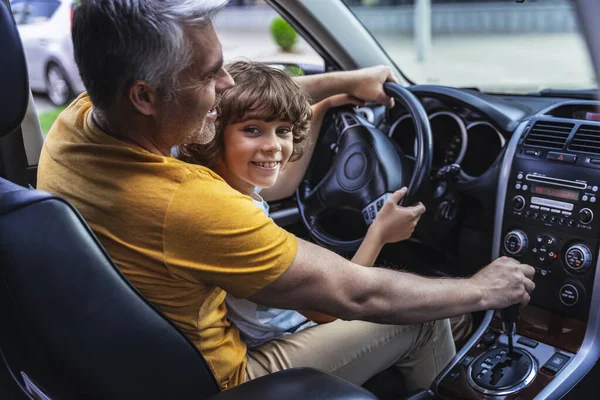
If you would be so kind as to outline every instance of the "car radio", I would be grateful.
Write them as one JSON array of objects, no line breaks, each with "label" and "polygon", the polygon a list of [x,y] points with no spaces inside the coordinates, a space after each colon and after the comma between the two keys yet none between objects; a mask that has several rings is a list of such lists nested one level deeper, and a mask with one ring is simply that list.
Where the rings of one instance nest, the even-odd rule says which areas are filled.
[{"label": "car radio", "polygon": [[559,153],[557,157],[549,150],[543,157],[531,156],[523,152],[514,158],[509,178],[504,213],[501,249],[502,254],[515,258],[536,268],[536,290],[532,293],[531,303],[567,315],[587,320],[598,249],[597,237],[600,230],[600,177],[596,170],[573,163],[570,158],[577,156],[569,153]]}]

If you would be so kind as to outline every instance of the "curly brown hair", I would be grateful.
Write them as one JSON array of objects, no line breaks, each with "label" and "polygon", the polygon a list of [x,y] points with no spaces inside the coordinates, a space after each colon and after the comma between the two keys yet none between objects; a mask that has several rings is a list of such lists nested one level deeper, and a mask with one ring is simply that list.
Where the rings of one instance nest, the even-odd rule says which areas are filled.
[{"label": "curly brown hair", "polygon": [[236,61],[224,66],[235,81],[235,85],[230,89],[224,92],[217,108],[219,115],[216,124],[216,133],[214,139],[206,144],[186,144],[178,146],[178,158],[184,161],[213,168],[222,156],[224,144],[223,134],[226,124],[242,122],[251,119],[256,119],[268,121],[285,121],[292,124],[293,140],[293,150],[289,161],[296,161],[301,157],[308,141],[308,132],[310,119],[312,115],[309,96],[296,84],[290,75],[283,71],[262,63],[249,61]]}]

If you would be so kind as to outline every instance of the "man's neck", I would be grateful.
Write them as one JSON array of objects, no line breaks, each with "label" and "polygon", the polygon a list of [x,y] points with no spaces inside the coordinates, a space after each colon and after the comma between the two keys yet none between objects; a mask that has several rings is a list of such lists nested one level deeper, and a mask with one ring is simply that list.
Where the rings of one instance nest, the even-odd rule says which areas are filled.
[{"label": "man's neck", "polygon": [[[159,146],[145,134],[138,134],[139,130],[134,128],[133,126],[119,123],[105,116],[105,113],[92,109],[92,118],[95,124],[106,134],[114,138],[127,143],[135,145],[151,153],[162,156],[171,156],[171,148],[164,149]],[[120,118],[120,122],[126,119]]]}]

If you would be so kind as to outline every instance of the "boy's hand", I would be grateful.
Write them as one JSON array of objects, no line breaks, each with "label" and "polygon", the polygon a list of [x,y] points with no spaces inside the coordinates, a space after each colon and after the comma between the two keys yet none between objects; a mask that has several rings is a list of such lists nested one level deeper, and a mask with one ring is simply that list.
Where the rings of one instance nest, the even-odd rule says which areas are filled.
[{"label": "boy's hand", "polygon": [[421,216],[425,211],[425,206],[421,203],[407,207],[398,206],[398,203],[405,195],[408,189],[405,187],[393,193],[391,197],[386,201],[377,215],[375,220],[369,229],[380,240],[382,245],[398,242],[410,238]]}]

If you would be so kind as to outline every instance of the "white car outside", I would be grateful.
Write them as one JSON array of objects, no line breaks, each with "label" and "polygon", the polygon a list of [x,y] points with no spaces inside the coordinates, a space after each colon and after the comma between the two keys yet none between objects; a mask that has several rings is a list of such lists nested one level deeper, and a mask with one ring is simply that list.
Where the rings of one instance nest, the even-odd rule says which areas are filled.
[{"label": "white car outside", "polygon": [[11,0],[11,6],[22,40],[27,63],[31,90],[46,93],[53,104],[58,106],[65,105],[76,95],[85,90],[74,59],[73,46],[71,36],[71,24],[72,12],[76,3],[72,0]]}]

